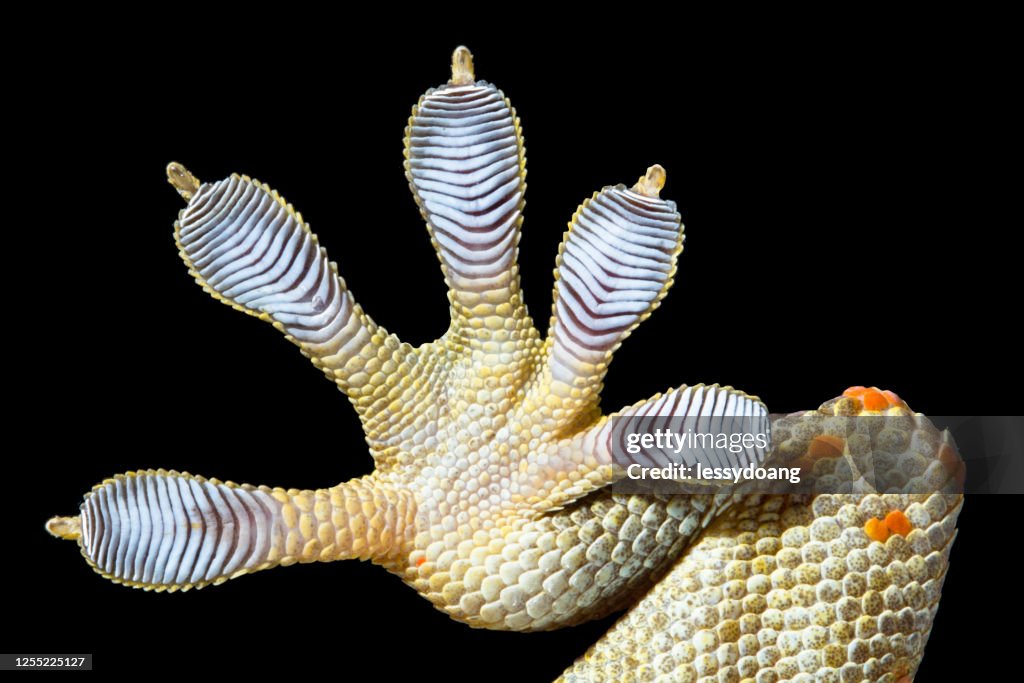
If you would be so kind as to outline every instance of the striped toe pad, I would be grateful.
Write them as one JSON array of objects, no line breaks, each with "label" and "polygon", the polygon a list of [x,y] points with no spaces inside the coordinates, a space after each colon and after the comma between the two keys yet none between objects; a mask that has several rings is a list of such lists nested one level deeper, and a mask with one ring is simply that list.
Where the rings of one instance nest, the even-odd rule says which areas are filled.
[{"label": "striped toe pad", "polygon": [[508,286],[515,261],[524,196],[525,154],[517,119],[511,106],[500,90],[482,81],[472,85],[448,86],[427,92],[414,110],[406,137],[407,176],[436,244],[449,283],[457,291],[485,291]]},{"label": "striped toe pad", "polygon": [[315,236],[297,213],[274,190],[245,176],[233,175],[221,181],[204,184],[183,212],[176,226],[176,238],[183,258],[201,285],[215,297],[251,314],[271,319],[308,351],[320,355],[334,353],[354,337],[357,331],[354,301]]},{"label": "striped toe pad", "polygon": [[281,504],[265,490],[165,471],[144,471],[109,479],[92,490],[81,506],[82,534],[80,541],[83,553],[97,571],[116,582],[156,590],[177,590],[217,583],[267,566],[271,548],[278,544],[283,533],[279,520]]},{"label": "striped toe pad", "polygon": [[[766,407],[760,400],[728,386],[698,384],[670,390],[662,395],[616,414],[614,424],[611,420],[605,428],[611,438],[619,440],[617,454],[628,453],[622,438],[627,431],[641,431],[652,434],[659,430],[667,429],[683,434],[689,429],[701,433],[724,434],[771,434],[770,418]],[[753,443],[740,449],[694,447],[679,453],[672,446],[643,449],[643,456],[635,461],[657,466],[662,466],[680,459],[685,466],[700,465],[711,468],[724,467],[741,468],[764,463],[768,455],[768,447]],[[611,449],[612,445],[610,440],[603,447]]]},{"label": "striped toe pad", "polygon": [[645,196],[621,186],[607,187],[582,205],[574,217],[558,258],[558,274],[553,324],[555,341],[552,360],[559,378],[559,367],[572,368],[566,375],[570,379],[578,368],[602,363],[622,339],[652,311],[670,286],[683,238],[680,217],[673,202]]}]

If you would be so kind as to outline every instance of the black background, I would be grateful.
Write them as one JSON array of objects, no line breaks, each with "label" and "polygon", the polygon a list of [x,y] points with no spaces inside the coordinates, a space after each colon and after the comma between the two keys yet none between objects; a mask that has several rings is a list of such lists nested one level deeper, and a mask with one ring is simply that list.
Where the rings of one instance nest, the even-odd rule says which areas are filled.
[{"label": "black background", "polygon": [[[94,575],[72,545],[47,537],[42,524],[53,514],[74,514],[82,494],[106,475],[159,466],[242,482],[315,489],[372,469],[356,418],[342,395],[272,328],[211,300],[188,277],[172,242],[172,223],[183,202],[164,180],[164,165],[177,159],[205,181],[243,172],[275,186],[310,221],[364,309],[386,328],[414,344],[440,336],[448,322],[443,281],[402,172],[402,129],[419,93],[447,79],[450,51],[463,41],[476,53],[477,76],[500,85],[522,116],[529,160],[526,218],[520,256],[527,302],[542,331],[548,324],[554,257],[566,223],[578,203],[605,184],[632,183],[655,161],[669,170],[663,196],[678,202],[688,234],[674,289],[662,306],[618,351],[602,400],[607,411],[681,383],[728,383],[760,396],[774,413],[813,407],[856,383],[893,389],[921,412],[944,415],[1012,413],[997,388],[1011,344],[984,307],[982,292],[1005,291],[988,216],[964,196],[968,174],[958,132],[974,95],[958,52],[876,33],[848,40],[742,33],[720,24],[689,27],[670,37],[601,38],[572,31],[545,41],[524,26],[514,42],[480,31],[368,42],[358,26],[301,40],[291,27],[265,26],[265,37],[189,29],[173,40],[82,38],[58,65],[22,78],[31,91],[17,101],[29,120],[10,136],[30,147],[32,163],[20,170],[36,192],[24,239],[29,314],[16,364],[31,375],[13,414],[30,438],[13,459],[30,471],[12,478],[17,511],[6,518],[12,556],[5,562],[10,624],[1,649],[8,652],[95,652],[97,670],[156,667],[165,672],[290,667],[327,668],[345,680],[355,661],[371,667],[379,680],[550,680],[581,654],[613,620],[552,633],[528,635],[476,631],[451,621],[379,567],[352,562],[295,566],[184,594],[152,594],[116,586]],[[977,673],[995,665],[985,620],[1009,598],[991,583],[991,563],[1016,499],[978,495],[966,503],[939,614],[918,681],[944,680],[969,655]]]}]

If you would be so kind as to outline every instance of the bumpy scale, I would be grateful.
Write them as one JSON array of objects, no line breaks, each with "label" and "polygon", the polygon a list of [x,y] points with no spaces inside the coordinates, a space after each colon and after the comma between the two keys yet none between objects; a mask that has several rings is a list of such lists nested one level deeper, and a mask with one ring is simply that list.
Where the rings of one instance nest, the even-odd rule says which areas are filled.
[{"label": "bumpy scale", "polygon": [[[656,164],[632,188],[611,185],[592,195],[574,214],[559,250],[550,333],[542,340],[522,302],[517,261],[525,188],[525,150],[518,117],[501,91],[474,76],[472,55],[462,46],[454,52],[451,81],[426,93],[412,111],[405,137],[405,172],[441,263],[450,302],[450,328],[440,339],[414,348],[378,326],[362,310],[300,214],[268,186],[242,175],[202,184],[178,163],[168,165],[168,179],[188,203],[175,224],[175,239],[192,276],[214,298],[276,326],[350,398],[362,422],[375,465],[373,474],[316,491],[249,486],[165,470],[131,472],[106,480],[87,493],[78,516],[53,518],[46,527],[55,535],[77,540],[87,561],[107,579],[148,590],[188,590],[278,565],[354,558],[371,560],[393,571],[445,613],[472,626],[525,631],[559,628],[632,606],[624,618],[567,672],[565,680],[870,680],[895,681],[916,671],[935,611],[960,503],[956,494],[906,495],[862,489],[854,494],[801,497],[729,494],[627,495],[612,492],[611,425],[597,405],[603,379],[617,346],[657,307],[672,282],[684,235],[674,203],[659,198],[666,172]],[[861,388],[806,415],[790,435],[784,418],[773,426],[777,445],[771,455],[752,449],[735,456],[734,465],[761,464],[768,456],[812,468],[826,479],[832,468],[855,467],[856,443],[868,447],[887,436],[828,426],[835,415],[886,414],[906,417],[900,457],[937,492],[962,473],[956,451],[893,395]],[[768,413],[758,399],[725,386],[682,386],[620,411],[619,415],[702,415],[714,420],[745,419],[767,432]]]}]

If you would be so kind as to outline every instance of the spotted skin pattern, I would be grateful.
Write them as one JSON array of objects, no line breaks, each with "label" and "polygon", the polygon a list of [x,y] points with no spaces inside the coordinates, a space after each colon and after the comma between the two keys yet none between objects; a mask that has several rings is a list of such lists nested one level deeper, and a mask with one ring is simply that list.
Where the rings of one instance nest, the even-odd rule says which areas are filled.
[{"label": "spotted skin pattern", "polygon": [[[46,528],[56,536],[77,541],[89,565],[114,582],[150,590],[190,590],[275,566],[344,559],[368,559],[397,574],[439,609],[473,627],[522,631],[558,629],[626,609],[625,616],[561,677],[566,681],[908,681],[917,670],[935,613],[961,502],[962,465],[950,441],[891,392],[857,386],[815,411],[775,419],[772,450],[744,452],[741,464],[779,463],[812,475],[819,490],[790,495],[715,490],[693,495],[627,494],[614,491],[610,420],[597,407],[604,376],[617,346],[655,309],[672,284],[684,236],[675,204],[659,197],[666,173],[655,165],[633,186],[607,186],[579,207],[559,248],[550,334],[542,339],[523,305],[517,261],[525,188],[525,147],[519,119],[503,92],[474,76],[472,56],[462,47],[453,54],[452,79],[419,99],[406,128],[405,168],[449,287],[450,327],[438,340],[413,348],[366,316],[300,214],[271,188],[243,175],[203,184],[178,163],[168,166],[168,179],[188,203],[175,224],[175,240],[192,276],[215,299],[274,325],[348,396],[361,420],[376,470],[367,476],[315,491],[241,485],[165,470],[129,472],[103,481],[86,494],[78,516],[52,518]],[[769,416],[760,401],[728,386],[681,386],[624,409],[616,415],[703,415],[714,421],[739,416],[767,427]],[[886,415],[895,421],[879,429],[849,420],[866,415]],[[877,473],[871,453],[882,449],[889,458]]]}]

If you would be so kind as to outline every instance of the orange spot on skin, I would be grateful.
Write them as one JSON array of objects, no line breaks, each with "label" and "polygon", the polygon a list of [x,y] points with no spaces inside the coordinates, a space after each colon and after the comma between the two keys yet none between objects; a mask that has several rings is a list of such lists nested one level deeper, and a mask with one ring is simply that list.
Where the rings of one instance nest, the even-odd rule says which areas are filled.
[{"label": "orange spot on skin", "polygon": [[887,398],[892,406],[897,407],[907,408],[906,404],[898,395],[891,391],[883,390],[881,393]]},{"label": "orange spot on skin", "polygon": [[897,683],[912,683],[912,680],[909,675],[906,675],[898,679]]},{"label": "orange spot on skin", "polygon": [[885,524],[891,533],[906,536],[913,528],[911,522],[903,512],[899,510],[893,510],[886,515]]},{"label": "orange spot on skin", "polygon": [[890,532],[884,520],[872,518],[865,523],[865,533],[873,540],[884,542],[888,539]]},{"label": "orange spot on skin", "polygon": [[942,465],[958,483],[961,487],[964,485],[966,477],[966,467],[955,448],[947,444],[943,444],[938,451],[937,458]]},{"label": "orange spot on skin", "polygon": [[893,510],[886,515],[885,519],[872,518],[867,521],[864,526],[865,532],[870,539],[884,543],[893,534],[904,536],[910,533],[913,527],[910,521],[902,511],[898,510]]},{"label": "orange spot on skin", "polygon": [[885,410],[890,405],[889,401],[881,392],[873,388],[866,390],[861,398],[861,400],[866,410],[877,411]]},{"label": "orange spot on skin", "polygon": [[855,386],[847,388],[843,393],[844,397],[856,399],[860,401],[867,410],[879,411],[892,407],[908,408],[906,404],[898,395],[891,391],[885,390],[881,390],[875,387],[868,388],[863,386]]},{"label": "orange spot on skin", "polygon": [[808,448],[807,455],[811,458],[815,459],[820,458],[838,457],[842,455],[844,446],[844,440],[834,435],[821,435],[814,438],[811,442]]},{"label": "orange spot on skin", "polygon": [[416,560],[416,566],[418,567],[423,565],[426,561],[425,555],[424,557],[421,557]]},{"label": "orange spot on skin", "polygon": [[956,450],[947,444],[943,444],[940,448],[938,454],[938,460],[948,472],[955,472],[961,462]]}]

